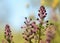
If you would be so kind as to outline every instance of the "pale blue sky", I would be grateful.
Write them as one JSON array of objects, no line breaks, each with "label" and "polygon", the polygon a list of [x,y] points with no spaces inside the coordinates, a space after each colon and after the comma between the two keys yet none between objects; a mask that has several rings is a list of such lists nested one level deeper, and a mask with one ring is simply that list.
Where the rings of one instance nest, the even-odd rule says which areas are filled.
[{"label": "pale blue sky", "polygon": [[[3,1],[2,0],[0,1],[1,2],[0,5],[1,7],[0,7],[1,10],[0,10],[1,11],[2,9],[4,10],[2,11],[2,14],[0,13],[0,19],[5,22],[1,22],[6,24],[7,23],[13,26],[14,28],[18,28],[17,30],[19,30],[19,29],[23,25],[23,22],[24,22],[24,17],[26,17],[29,16],[29,14],[33,12],[37,18],[38,10],[39,9],[40,5],[39,3],[40,3],[39,0],[37,0],[35,2],[31,0],[3,0]],[[26,8],[26,4],[29,3],[29,8]],[[35,5],[35,3],[38,5]],[[3,11],[5,12],[4,14]],[[5,8],[5,9],[3,9],[3,8]],[[4,7],[2,8],[2,7]],[[34,3],[33,2],[34,2]],[[38,3],[37,3],[38,2]],[[1,6],[2,5],[2,6]],[[3,14],[3,15],[2,15]]]}]

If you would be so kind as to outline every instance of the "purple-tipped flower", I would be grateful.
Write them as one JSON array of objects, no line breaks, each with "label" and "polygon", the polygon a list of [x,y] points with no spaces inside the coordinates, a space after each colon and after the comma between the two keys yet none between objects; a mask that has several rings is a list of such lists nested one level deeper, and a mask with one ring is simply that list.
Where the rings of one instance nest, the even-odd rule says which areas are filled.
[{"label": "purple-tipped flower", "polygon": [[44,19],[45,18],[47,14],[44,6],[41,6],[39,10],[38,17],[39,15],[40,19]]},{"label": "purple-tipped flower", "polygon": [[34,29],[31,31],[36,32],[38,29],[38,27],[35,22],[32,22],[31,25]]},{"label": "purple-tipped flower", "polygon": [[30,26],[30,21],[33,19],[29,19],[29,21],[26,16],[25,19],[27,21],[24,22],[26,26],[22,26],[21,28],[25,28],[25,30],[22,35],[23,35],[23,38],[27,41],[28,41],[32,38],[28,38],[34,33],[31,33],[30,29],[31,27]]},{"label": "purple-tipped flower", "polygon": [[12,41],[13,36],[12,36],[10,28],[11,27],[7,24],[5,27],[5,38],[8,42],[9,43],[13,42]]}]

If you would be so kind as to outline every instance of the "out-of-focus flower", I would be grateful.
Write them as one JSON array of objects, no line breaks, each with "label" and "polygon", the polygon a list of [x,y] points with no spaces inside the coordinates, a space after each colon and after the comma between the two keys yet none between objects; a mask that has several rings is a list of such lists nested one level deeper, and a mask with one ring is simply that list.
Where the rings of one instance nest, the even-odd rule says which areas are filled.
[{"label": "out-of-focus flower", "polygon": [[54,40],[55,32],[55,26],[53,25],[49,25],[46,30],[46,42],[49,43],[50,43],[53,38]]},{"label": "out-of-focus flower", "polygon": [[4,35],[5,33],[5,39],[9,42],[7,43],[12,43],[12,39],[13,37],[11,33],[10,26],[7,24],[5,27],[5,31]]}]

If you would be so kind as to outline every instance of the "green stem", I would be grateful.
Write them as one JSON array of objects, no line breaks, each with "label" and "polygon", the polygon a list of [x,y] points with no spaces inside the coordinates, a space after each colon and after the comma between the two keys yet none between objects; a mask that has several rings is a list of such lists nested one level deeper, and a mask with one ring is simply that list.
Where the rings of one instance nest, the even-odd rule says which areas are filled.
[{"label": "green stem", "polygon": [[31,39],[29,39],[29,43],[32,43]]},{"label": "green stem", "polygon": [[39,36],[38,43],[40,43],[41,37],[41,33],[42,23],[44,19],[40,20],[42,21],[39,25]]},{"label": "green stem", "polygon": [[8,43],[11,43],[11,40],[9,39],[7,39]]},{"label": "green stem", "polygon": [[40,43],[41,37],[41,29],[39,29],[39,38],[38,43]]}]

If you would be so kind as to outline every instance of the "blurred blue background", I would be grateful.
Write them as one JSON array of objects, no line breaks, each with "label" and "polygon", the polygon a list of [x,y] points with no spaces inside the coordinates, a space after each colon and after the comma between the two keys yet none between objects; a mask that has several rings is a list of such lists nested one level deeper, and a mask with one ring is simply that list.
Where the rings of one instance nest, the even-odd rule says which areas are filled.
[{"label": "blurred blue background", "polygon": [[[40,8],[40,0],[0,0],[0,27],[3,25],[9,24],[10,25],[14,28],[16,29],[14,30],[19,30],[21,26],[22,26],[24,21],[24,17],[28,17],[30,14],[35,13],[33,14],[37,17],[39,6]],[[48,10],[48,9],[47,8],[47,10]]]}]

